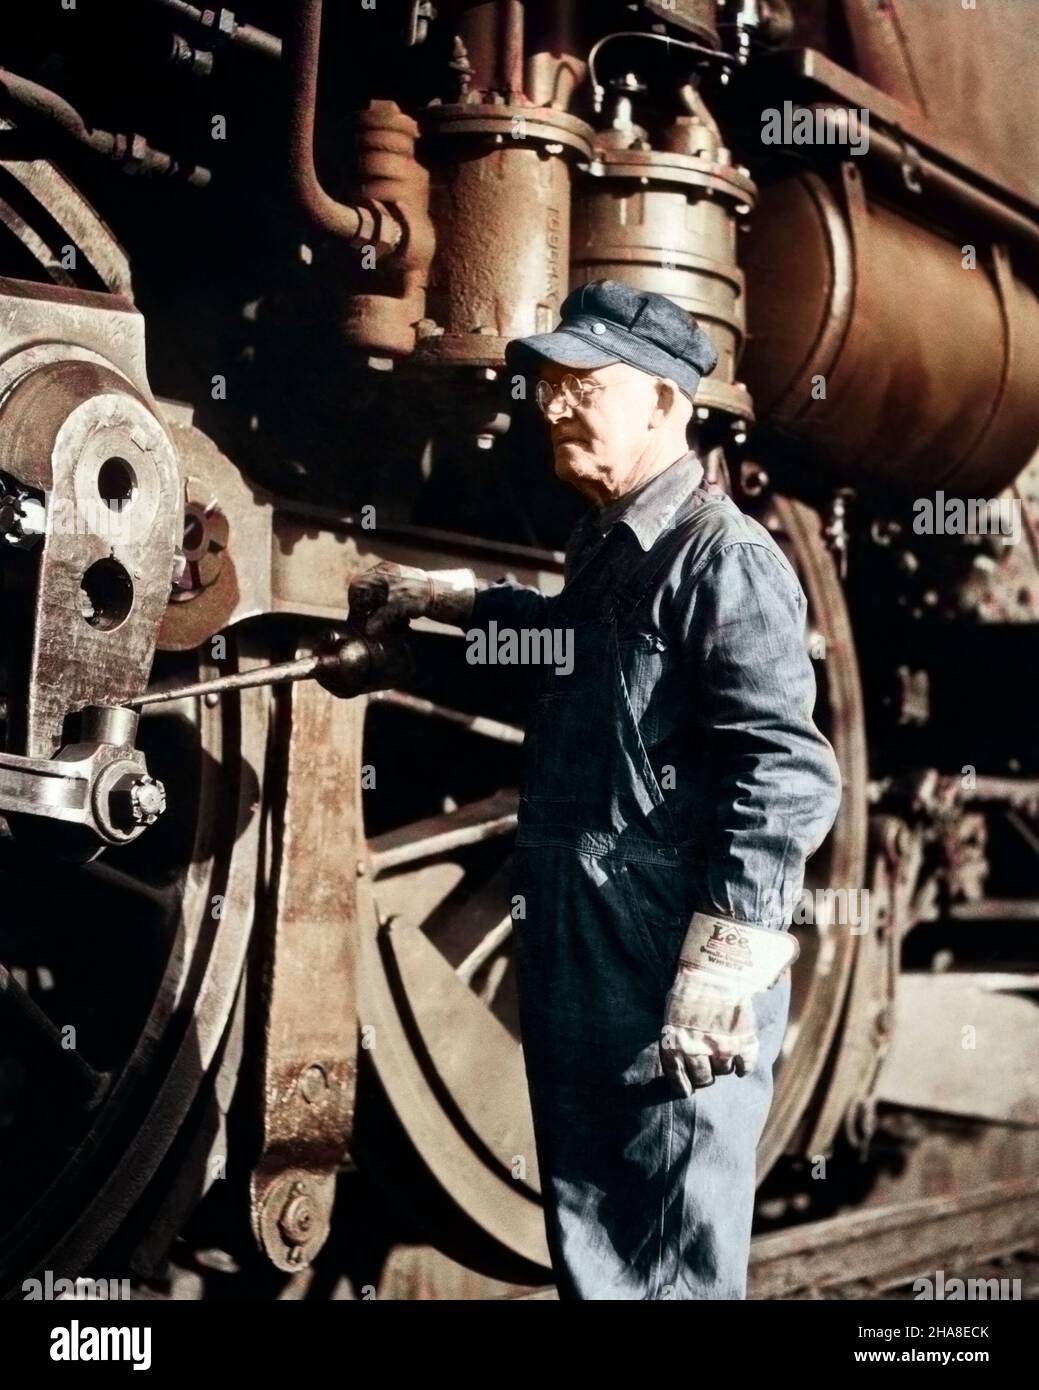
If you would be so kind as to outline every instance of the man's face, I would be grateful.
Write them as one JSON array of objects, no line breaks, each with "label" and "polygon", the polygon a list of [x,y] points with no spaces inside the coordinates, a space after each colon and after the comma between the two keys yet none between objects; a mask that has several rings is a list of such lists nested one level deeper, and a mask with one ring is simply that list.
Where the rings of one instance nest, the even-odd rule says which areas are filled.
[{"label": "man's face", "polygon": [[585,491],[599,483],[624,491],[623,484],[645,452],[650,434],[650,427],[659,404],[655,377],[621,361],[596,369],[584,370],[544,361],[539,378],[557,387],[567,374],[589,384],[583,405],[572,407],[557,393],[546,414],[550,429],[557,477]]}]

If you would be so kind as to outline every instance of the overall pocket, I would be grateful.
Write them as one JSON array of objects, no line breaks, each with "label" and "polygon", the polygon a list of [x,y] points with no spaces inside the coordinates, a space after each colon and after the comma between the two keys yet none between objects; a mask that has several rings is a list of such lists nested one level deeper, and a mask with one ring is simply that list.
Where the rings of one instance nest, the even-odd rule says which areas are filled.
[{"label": "overall pocket", "polygon": [[618,633],[617,642],[622,675],[630,704],[637,720],[641,721],[647,710],[654,691],[660,683],[668,660],[667,644],[660,635],[649,631],[638,630],[628,633]]},{"label": "overall pocket", "polygon": [[686,875],[683,865],[664,862],[650,864],[639,860],[630,859],[618,865],[619,877],[623,885],[633,927],[643,943],[647,957],[654,969],[669,980],[676,970],[679,953],[689,925],[689,917],[684,906],[687,895]]},{"label": "overall pocket", "polygon": [[613,676],[631,767],[637,770],[642,793],[643,813],[654,818],[659,833],[672,842],[680,832],[648,750],[660,742],[670,733],[683,707],[680,693],[674,690],[674,658],[663,639],[656,633],[637,631],[615,637]]},{"label": "overall pocket", "polygon": [[577,756],[575,741],[580,731],[580,698],[577,692],[553,692],[537,696],[528,727],[525,746],[525,772],[522,797],[529,802],[573,802],[577,795],[574,763]]}]

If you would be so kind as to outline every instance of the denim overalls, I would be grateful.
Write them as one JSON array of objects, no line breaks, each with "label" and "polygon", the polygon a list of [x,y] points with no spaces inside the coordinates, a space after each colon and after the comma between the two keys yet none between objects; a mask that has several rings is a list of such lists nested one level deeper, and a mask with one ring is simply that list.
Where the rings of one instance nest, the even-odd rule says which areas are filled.
[{"label": "denim overalls", "polygon": [[591,547],[582,522],[568,544],[565,588],[553,597],[507,579],[476,596],[471,623],[573,631],[573,669],[541,668],[534,711],[528,724],[513,873],[513,931],[522,1036],[553,1270],[562,1299],[744,1298],[759,1140],[772,1099],[772,1073],[789,1016],[790,975],[753,998],[760,1043],[759,1065],[745,1076],[723,1075],[685,1099],[673,1096],[659,1062],[658,1042],[678,955],[694,910],[779,928],[774,904],[782,887],[799,893],[806,861],[831,827],[839,805],[840,779],[832,748],[814,725],[815,676],[805,645],[806,600],[794,573],[767,532],[701,483],[698,462],[689,455],[649,481],[630,505],[604,510],[601,520],[624,519]]},{"label": "denim overalls", "polygon": [[568,675],[545,666],[528,732],[512,891],[520,896],[526,915],[514,923],[523,1046],[534,1119],[549,1246],[562,1299],[744,1298],[755,1185],[755,1150],[772,1098],[771,1070],[786,1026],[790,977],[756,1000],[762,1050],[758,1069],[742,1078],[727,1075],[683,1100],[672,1095],[659,1063],[658,1041],[679,950],[694,909],[704,903],[695,872],[696,846],[676,823],[640,735],[640,717],[657,681],[660,643],[639,621],[639,607],[674,550],[675,530],[644,556],[620,527],[552,602],[550,625],[574,630],[574,667]]}]

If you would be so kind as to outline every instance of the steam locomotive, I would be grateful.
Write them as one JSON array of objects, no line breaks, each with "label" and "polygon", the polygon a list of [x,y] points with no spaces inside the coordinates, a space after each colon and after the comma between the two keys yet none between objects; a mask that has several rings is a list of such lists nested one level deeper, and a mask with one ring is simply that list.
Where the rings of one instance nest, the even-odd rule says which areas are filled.
[{"label": "steam locomotive", "polygon": [[535,413],[504,366],[508,340],[552,328],[569,288],[606,277],[671,296],[706,328],[720,357],[699,393],[691,438],[713,480],[774,532],[807,590],[820,723],[836,750],[846,791],[835,829],[809,866],[791,1016],[759,1159],[758,1262],[762,1295],[799,1288],[782,1252],[822,1250],[826,1224],[898,1202],[915,1215],[892,1268],[909,1268],[923,1203],[950,1202],[990,1254],[1035,1234],[1039,946],[1039,266],[1039,12],[1030,0],[337,0],[243,0],[242,13],[167,0],[57,0],[6,6],[0,38],[0,1285],[13,1298],[31,1277],[128,1276],[143,1296],[213,1297],[233,1285],[261,1297],[510,1296],[550,1284],[516,1007],[506,889],[528,692],[512,670],[467,665],[459,631],[418,620],[404,645],[364,642],[347,624],[349,577],[380,559],[561,588],[563,544],[583,505],[556,481]]}]

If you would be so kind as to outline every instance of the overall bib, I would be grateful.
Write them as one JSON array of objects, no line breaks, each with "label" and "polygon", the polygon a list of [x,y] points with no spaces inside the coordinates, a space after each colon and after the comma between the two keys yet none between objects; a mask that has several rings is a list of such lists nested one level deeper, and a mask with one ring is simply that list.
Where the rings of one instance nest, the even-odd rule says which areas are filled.
[{"label": "overall bib", "polygon": [[521,897],[524,916],[514,912],[514,940],[523,1046],[542,1184],[548,1241],[560,1299],[743,1299],[754,1201],[756,1148],[772,1099],[772,1070],[787,1023],[790,975],[754,999],[762,1051],[757,1069],[742,1078],[727,1074],[684,1099],[673,1096],[659,1061],[658,1040],[679,951],[694,909],[708,909],[696,865],[698,847],[688,825],[676,824],[644,740],[646,709],[666,661],[678,659],[640,620],[639,606],[682,535],[674,526],[645,554],[624,527],[617,527],[553,602],[552,626],[573,631],[573,670],[565,675],[545,666],[527,734],[512,891]]}]

